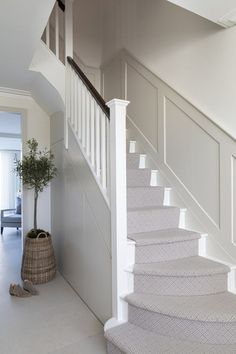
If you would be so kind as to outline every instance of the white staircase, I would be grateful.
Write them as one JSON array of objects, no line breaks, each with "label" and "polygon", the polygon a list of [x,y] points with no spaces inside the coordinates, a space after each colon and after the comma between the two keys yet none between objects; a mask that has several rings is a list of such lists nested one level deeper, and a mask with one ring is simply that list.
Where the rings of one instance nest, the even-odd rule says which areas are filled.
[{"label": "white staircase", "polygon": [[[205,235],[198,232],[185,229],[185,217],[186,209],[170,203],[171,188],[163,185],[157,169],[153,167],[147,154],[143,151],[138,151],[139,144],[133,139],[126,141],[126,108],[129,102],[115,98],[106,104],[103,99],[88,80],[73,59],[69,57],[66,63],[66,113],[64,134],[65,148],[68,148],[68,125],[72,131],[79,147],[110,210],[111,220],[112,278],[112,319],[105,324],[105,332],[108,353],[112,354],[203,353],[236,353],[236,296],[228,291],[229,285],[228,279],[234,280],[232,271],[227,265],[202,257]],[[72,55],[73,51],[70,43],[66,43],[66,53]],[[72,29],[72,21],[66,25],[68,37]],[[72,15],[72,7],[67,8],[68,14]]]},{"label": "white staircase", "polygon": [[[108,343],[107,348],[109,354],[184,353],[236,353],[236,296],[228,291],[228,274],[231,270],[227,265],[199,256],[199,241],[201,237],[200,233],[179,228],[184,224],[184,212],[178,207],[168,205],[170,189],[158,185],[158,171],[146,167],[146,154],[136,152],[137,143],[133,140],[128,142],[127,165],[127,222],[128,242],[135,242],[134,264],[126,270],[132,276],[127,280],[132,284],[128,287],[134,291],[123,297],[128,307],[128,322],[114,326],[107,324],[105,334]],[[127,264],[133,259],[127,258]]]}]

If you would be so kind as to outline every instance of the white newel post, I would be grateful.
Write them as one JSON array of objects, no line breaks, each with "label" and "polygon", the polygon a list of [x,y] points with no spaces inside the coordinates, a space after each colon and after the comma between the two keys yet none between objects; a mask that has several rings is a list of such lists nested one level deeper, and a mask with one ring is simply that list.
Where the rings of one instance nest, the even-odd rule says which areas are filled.
[{"label": "white newel post", "polygon": [[111,226],[112,250],[112,308],[113,318],[119,321],[125,320],[126,314],[126,309],[124,301],[121,300],[120,296],[124,294],[127,290],[125,271],[127,250],[127,225],[126,174],[126,108],[129,103],[128,101],[113,99],[106,104],[110,109],[110,186]]},{"label": "white newel post", "polygon": [[64,123],[64,144],[66,149],[68,149],[68,119],[70,118],[71,110],[70,108],[71,102],[70,78],[69,67],[67,63],[67,57],[69,56],[73,58],[73,0],[66,0],[65,3],[65,52],[66,74],[66,81],[65,79],[66,85],[66,111]]}]

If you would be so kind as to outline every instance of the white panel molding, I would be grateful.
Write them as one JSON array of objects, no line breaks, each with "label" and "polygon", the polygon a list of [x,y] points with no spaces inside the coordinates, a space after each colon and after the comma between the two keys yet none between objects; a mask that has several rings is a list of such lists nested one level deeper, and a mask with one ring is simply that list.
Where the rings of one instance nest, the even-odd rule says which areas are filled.
[{"label": "white panel molding", "polygon": [[232,155],[231,158],[231,192],[232,190],[231,199],[231,238],[232,242],[236,247],[236,155]]},{"label": "white panel molding", "polygon": [[[236,167],[234,167],[234,172],[232,172],[233,163],[232,156],[236,157],[236,140],[226,131],[218,125],[168,85],[141,64],[125,50],[122,50],[116,57],[112,59],[100,69],[103,78],[102,89],[106,86],[106,90],[108,90],[111,79],[108,74],[107,65],[110,67],[109,72],[112,76],[112,67],[116,59],[121,62],[119,74],[121,89],[121,98],[127,99],[128,76],[127,71],[128,66],[132,66],[146,81],[156,87],[158,92],[157,103],[158,110],[157,114],[158,126],[158,150],[152,145],[148,136],[137,126],[135,118],[130,113],[127,119],[127,124],[130,129],[130,135],[134,141],[136,137],[139,142],[139,150],[147,153],[149,157],[148,163],[151,168],[158,169],[158,182],[164,185],[173,187],[174,192],[171,197],[171,202],[182,207],[187,207],[186,220],[186,227],[208,234],[206,241],[206,253],[208,257],[214,257],[227,262],[232,263],[236,262],[235,231],[235,209],[236,197],[232,198],[233,192],[235,196],[235,181],[233,185],[233,178],[236,179]],[[215,171],[219,180],[219,184],[216,190],[219,207],[218,220],[213,219],[209,210],[204,207],[201,202],[192,191],[168,164],[166,160],[166,146],[171,143],[166,140],[166,124],[165,120],[166,112],[165,100],[167,99],[174,103],[185,115],[188,119],[200,128],[206,142],[208,137],[218,144],[218,154],[213,154],[215,161]],[[199,151],[205,154],[204,148],[207,149],[211,145],[206,144],[206,146],[199,146]],[[209,160],[209,167],[206,163],[204,167],[210,174],[211,164]],[[145,90],[143,99],[145,100]],[[191,130],[189,133],[191,139]],[[201,188],[200,184],[197,188]]]},{"label": "white panel molding", "polygon": [[7,94],[16,95],[18,96],[31,97],[31,95],[30,91],[16,89],[4,87],[0,87],[0,93]]},{"label": "white panel molding", "polygon": [[[158,149],[158,121],[159,123],[158,114],[158,89],[149,79],[146,75],[144,71],[138,71],[131,63],[125,62],[125,82],[124,80],[126,98],[124,98],[132,102],[128,108],[128,113],[133,119],[136,124],[143,132],[151,143],[153,148],[157,153]],[[143,89],[146,94],[145,100],[143,97]]]},{"label": "white panel molding", "polygon": [[[211,221],[219,230],[220,228],[220,215],[221,211],[220,202],[220,182],[219,184],[220,178],[220,144],[218,140],[213,136],[209,133],[209,129],[207,130],[200,125],[193,117],[189,115],[177,104],[169,98],[165,96],[164,99],[164,118],[163,116],[164,124],[164,163],[178,180],[184,189],[185,188],[195,202],[201,210]],[[215,158],[215,162],[218,166],[217,167],[217,171],[215,171],[218,179],[217,194],[219,196],[217,204],[218,211],[217,212],[218,220],[216,220],[210,215],[212,214],[205,209],[201,204],[197,197],[185,183],[181,179],[178,174],[171,165],[171,161],[169,164],[167,157],[167,146],[169,142],[167,142],[167,120],[168,118],[166,105],[168,101],[181,112],[184,116],[187,121],[188,119],[190,123],[198,127],[199,131],[200,132],[204,133],[206,137],[208,136],[211,140],[217,144],[217,157]],[[201,148],[200,146],[199,151],[201,155]]]}]

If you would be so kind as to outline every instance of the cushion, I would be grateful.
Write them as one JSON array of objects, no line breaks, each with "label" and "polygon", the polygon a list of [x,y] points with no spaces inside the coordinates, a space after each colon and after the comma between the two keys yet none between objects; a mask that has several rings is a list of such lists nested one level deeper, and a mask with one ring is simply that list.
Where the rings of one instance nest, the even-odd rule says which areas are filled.
[{"label": "cushion", "polygon": [[8,222],[10,223],[21,222],[21,215],[19,214],[7,214],[6,216],[6,213],[2,220],[4,223]]},{"label": "cushion", "polygon": [[19,197],[17,197],[16,210],[16,214],[21,214],[21,198]]}]

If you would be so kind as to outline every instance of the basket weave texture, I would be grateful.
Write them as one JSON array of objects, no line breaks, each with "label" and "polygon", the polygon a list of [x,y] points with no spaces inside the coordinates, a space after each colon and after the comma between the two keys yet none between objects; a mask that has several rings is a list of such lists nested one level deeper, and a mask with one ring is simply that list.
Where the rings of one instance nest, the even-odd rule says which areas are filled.
[{"label": "basket weave texture", "polygon": [[24,250],[23,254],[21,272],[21,276],[23,280],[28,279],[34,284],[40,284],[45,283],[51,280],[55,277],[56,271],[56,262],[52,242],[51,236],[50,235],[44,238],[32,238],[26,237]]}]

